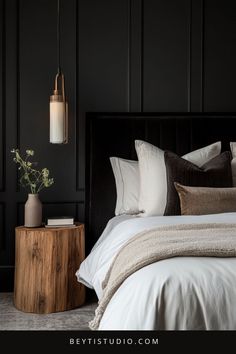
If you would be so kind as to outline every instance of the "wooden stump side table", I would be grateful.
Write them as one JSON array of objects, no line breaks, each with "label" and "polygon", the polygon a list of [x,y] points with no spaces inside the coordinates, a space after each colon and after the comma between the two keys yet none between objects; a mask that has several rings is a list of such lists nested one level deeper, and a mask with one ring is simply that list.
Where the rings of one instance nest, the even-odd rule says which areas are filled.
[{"label": "wooden stump side table", "polygon": [[85,256],[84,237],[84,225],[77,223],[75,227],[45,228],[46,227],[36,228],[16,227],[15,266],[14,301],[15,307],[20,310],[26,312],[39,313],[43,314],[69,310],[78,307],[84,303],[85,297],[85,286],[77,282],[75,274]]}]

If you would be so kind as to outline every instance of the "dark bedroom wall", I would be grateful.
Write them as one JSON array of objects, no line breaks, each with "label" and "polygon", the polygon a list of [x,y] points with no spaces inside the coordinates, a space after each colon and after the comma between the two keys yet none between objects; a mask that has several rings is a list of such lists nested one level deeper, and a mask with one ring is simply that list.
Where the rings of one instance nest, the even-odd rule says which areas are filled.
[{"label": "dark bedroom wall", "polygon": [[79,220],[84,221],[85,169],[85,112],[91,111],[156,112],[236,112],[235,86],[236,74],[236,2],[232,0],[127,0],[62,0],[62,65],[66,78],[66,85],[69,104],[69,144],[64,146],[51,145],[48,141],[49,130],[48,111],[49,96],[52,92],[54,76],[56,72],[56,0],[0,0],[0,182],[0,290],[12,290],[14,269],[14,227],[23,223],[23,208],[27,194],[18,187],[16,166],[12,162],[11,149],[16,146],[23,150],[30,147],[35,150],[37,159],[42,167],[47,165],[55,179],[55,185],[41,194],[45,215],[72,214]]}]

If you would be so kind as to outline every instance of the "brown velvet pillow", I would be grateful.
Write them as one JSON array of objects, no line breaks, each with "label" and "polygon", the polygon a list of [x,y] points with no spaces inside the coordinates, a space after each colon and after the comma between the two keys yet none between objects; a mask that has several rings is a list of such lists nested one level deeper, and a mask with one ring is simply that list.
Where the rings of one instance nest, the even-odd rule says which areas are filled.
[{"label": "brown velvet pillow", "polygon": [[184,186],[178,183],[174,183],[176,189],[178,193],[180,201],[181,215],[201,215],[221,213],[228,212],[236,212],[236,188],[224,188],[194,187]]},{"label": "brown velvet pillow", "polygon": [[167,202],[165,210],[165,215],[180,215],[180,204],[178,195],[174,185],[174,182],[189,186],[204,187],[232,187],[232,182],[231,161],[232,157],[231,152],[227,151],[217,156],[209,161],[201,167],[199,167],[171,152],[167,151],[165,153],[165,159],[167,179]]}]

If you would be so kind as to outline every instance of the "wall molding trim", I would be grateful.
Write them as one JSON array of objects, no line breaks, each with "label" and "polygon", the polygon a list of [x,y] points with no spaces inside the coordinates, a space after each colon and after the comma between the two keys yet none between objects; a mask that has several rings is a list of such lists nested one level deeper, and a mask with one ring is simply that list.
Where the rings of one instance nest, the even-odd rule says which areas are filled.
[{"label": "wall molding trim", "polygon": [[1,106],[1,117],[0,124],[1,140],[0,157],[1,165],[0,192],[4,192],[6,187],[6,0],[2,0],[1,3],[1,43],[1,69],[0,67],[1,73],[1,96],[0,100]]}]

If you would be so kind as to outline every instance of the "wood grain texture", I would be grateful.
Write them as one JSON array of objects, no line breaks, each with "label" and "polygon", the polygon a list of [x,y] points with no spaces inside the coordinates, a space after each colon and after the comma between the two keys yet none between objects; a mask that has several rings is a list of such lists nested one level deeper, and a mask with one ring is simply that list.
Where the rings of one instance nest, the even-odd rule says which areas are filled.
[{"label": "wood grain texture", "polygon": [[37,229],[21,227],[16,227],[16,260],[14,294],[14,303],[17,309],[27,312],[40,313],[48,313],[69,310],[78,307],[84,303],[85,297],[85,289],[83,285],[77,282],[75,274],[85,256],[84,251],[84,224],[77,224],[76,228],[37,228]]}]

